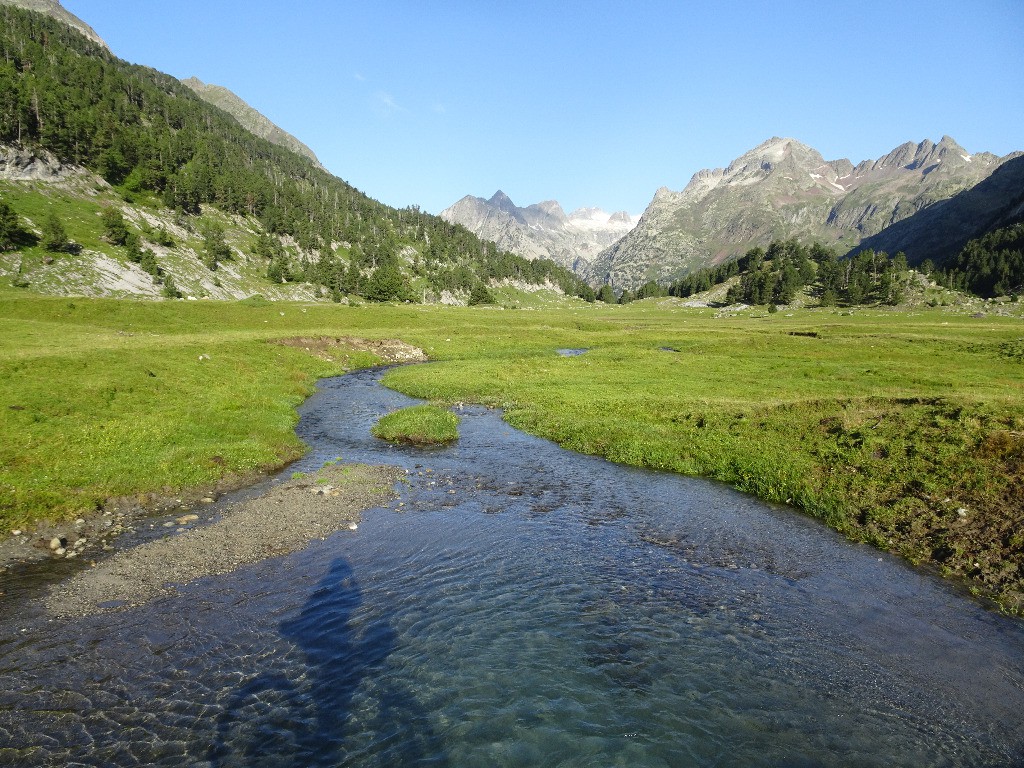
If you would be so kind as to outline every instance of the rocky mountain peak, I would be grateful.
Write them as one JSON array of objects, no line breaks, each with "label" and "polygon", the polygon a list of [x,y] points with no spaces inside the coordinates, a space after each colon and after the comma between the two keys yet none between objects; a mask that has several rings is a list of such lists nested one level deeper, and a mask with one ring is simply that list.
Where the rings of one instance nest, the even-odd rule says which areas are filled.
[{"label": "rocky mountain peak", "polygon": [[502,190],[498,189],[487,202],[490,205],[500,210],[511,211],[517,209],[514,203]]},{"label": "rocky mountain peak", "polygon": [[773,239],[793,237],[811,238],[845,251],[925,208],[943,204],[949,197],[978,184],[1008,159],[984,153],[970,155],[953,139],[945,135],[937,144],[929,140],[904,143],[878,159],[863,161],[855,167],[847,158],[827,162],[818,151],[792,138],[773,137],[739,156],[725,168],[706,169],[696,172],[682,192],[659,188],[636,228],[596,258],[588,275],[593,280],[633,288],[654,277],[664,280],[738,256],[753,245],[766,245]]},{"label": "rocky mountain peak", "polygon": [[537,209],[545,215],[564,222],[568,218],[565,213],[561,205],[555,199],[538,203],[529,207]]},{"label": "rocky mountain peak", "polygon": [[886,169],[922,170],[946,161],[957,164],[972,162],[972,157],[951,137],[944,135],[937,145],[927,138],[916,145],[912,142],[906,142],[876,161],[865,161],[857,166],[857,173],[863,173],[870,170],[876,171]]},{"label": "rocky mountain peak", "polygon": [[624,212],[613,216],[598,208],[580,208],[567,215],[560,203],[554,200],[546,200],[520,209],[504,192],[499,189],[489,200],[468,195],[442,212],[441,217],[450,222],[461,224],[479,236],[494,242],[501,248],[530,259],[543,258],[574,268],[588,261],[631,229],[637,220]]}]

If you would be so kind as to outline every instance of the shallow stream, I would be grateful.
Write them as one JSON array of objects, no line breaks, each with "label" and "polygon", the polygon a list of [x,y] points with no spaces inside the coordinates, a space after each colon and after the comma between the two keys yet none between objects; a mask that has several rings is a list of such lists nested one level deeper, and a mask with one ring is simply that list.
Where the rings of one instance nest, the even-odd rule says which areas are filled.
[{"label": "shallow stream", "polygon": [[343,531],[296,554],[198,582],[141,609],[64,623],[30,607],[0,620],[0,765],[307,766],[1000,766],[1024,763],[1024,625],[993,614],[941,581],[866,547],[857,546],[790,509],[773,507],[711,482],[626,468],[572,453],[514,430],[484,408],[464,410],[460,442],[443,450],[392,448],[369,436],[369,427],[381,415],[413,401],[381,387],[377,370],[325,381],[303,409],[299,432],[314,450],[291,471],[316,469],[329,459],[398,464],[410,471],[399,502],[367,513],[357,531]]}]

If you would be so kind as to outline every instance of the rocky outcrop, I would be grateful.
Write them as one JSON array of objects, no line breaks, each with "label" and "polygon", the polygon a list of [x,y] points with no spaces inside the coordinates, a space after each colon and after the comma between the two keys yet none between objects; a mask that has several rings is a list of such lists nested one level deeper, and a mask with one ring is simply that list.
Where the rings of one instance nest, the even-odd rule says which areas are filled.
[{"label": "rocky outcrop", "polygon": [[90,40],[109,50],[108,46],[90,26],[76,16],[64,9],[58,0],[0,0],[0,5],[9,5],[45,14],[64,23],[77,31]]},{"label": "rocky outcrop", "polygon": [[49,151],[41,149],[30,149],[0,144],[0,179],[19,181],[55,181],[89,173],[80,167],[65,164]]},{"label": "rocky outcrop", "polygon": [[598,208],[581,208],[567,215],[557,201],[546,201],[520,208],[500,189],[488,200],[468,195],[442,212],[441,217],[450,222],[460,224],[481,237],[494,242],[501,248],[529,259],[546,258],[579,271],[600,252],[628,232],[638,220],[625,212],[609,214]]},{"label": "rocky outcrop", "polygon": [[971,155],[948,136],[937,142],[905,143],[877,160],[854,164],[846,159],[827,161],[816,150],[790,138],[772,138],[733,161],[728,167],[698,171],[681,192],[660,188],[637,225],[628,235],[601,253],[588,268],[587,278],[621,287],[634,288],[650,279],[666,280],[733,258],[755,245],[766,245],[773,239],[793,237],[818,240],[845,253],[889,227],[979,184],[1009,159],[986,153]]},{"label": "rocky outcrop", "polygon": [[180,81],[195,92],[200,98],[226,112],[251,133],[272,143],[308,158],[318,167],[323,168],[313,150],[296,138],[275,124],[227,88],[216,85],[204,83],[197,78],[193,77]]}]

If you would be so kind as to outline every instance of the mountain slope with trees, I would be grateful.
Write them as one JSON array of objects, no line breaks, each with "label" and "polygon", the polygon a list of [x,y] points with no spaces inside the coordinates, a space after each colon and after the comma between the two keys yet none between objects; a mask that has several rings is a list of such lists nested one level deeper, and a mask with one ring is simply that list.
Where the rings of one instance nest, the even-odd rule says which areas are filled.
[{"label": "mountain slope with trees", "polygon": [[412,208],[397,210],[381,204],[297,154],[253,135],[226,113],[208,104],[172,76],[118,60],[103,46],[46,16],[3,5],[0,9],[0,144],[53,153],[60,161],[93,171],[127,200],[150,199],[185,217],[199,217],[208,206],[224,215],[241,217],[264,236],[257,251],[267,262],[270,279],[309,281],[335,296],[351,293],[389,299],[421,299],[425,289],[439,295],[446,291],[469,295],[478,283],[506,279],[557,286],[569,294],[591,297],[592,292],[577,276],[549,261],[531,262],[503,252],[459,226]]},{"label": "mountain slope with trees", "polygon": [[308,158],[321,168],[322,166],[312,149],[295,137],[282,129],[230,90],[222,86],[204,83],[195,76],[181,81],[205,101],[225,111],[233,117],[245,128],[253,134]]},{"label": "mountain slope with trees", "polygon": [[65,9],[58,0],[0,0],[0,5],[9,5],[41,13],[67,25],[76,30],[90,40],[106,48],[106,44],[95,31],[95,30],[81,19]]}]

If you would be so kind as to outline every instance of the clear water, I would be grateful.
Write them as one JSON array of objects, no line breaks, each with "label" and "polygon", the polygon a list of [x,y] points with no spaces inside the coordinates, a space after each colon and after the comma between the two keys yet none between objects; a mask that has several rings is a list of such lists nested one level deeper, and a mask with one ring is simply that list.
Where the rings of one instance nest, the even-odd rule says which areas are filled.
[{"label": "clear water", "polygon": [[333,457],[403,465],[411,472],[399,506],[369,512],[356,532],[344,531],[297,554],[191,585],[180,595],[134,611],[70,622],[51,621],[28,600],[0,620],[0,764],[24,766],[999,766],[1024,764],[1024,628],[989,612],[943,583],[867,548],[851,545],[814,522],[708,482],[623,468],[566,452],[507,427],[494,412],[464,411],[462,438],[455,447],[434,451],[387,447],[368,435],[377,416],[411,401],[378,386],[376,372],[329,380],[304,408],[300,432],[315,449],[296,469],[314,469]]}]

